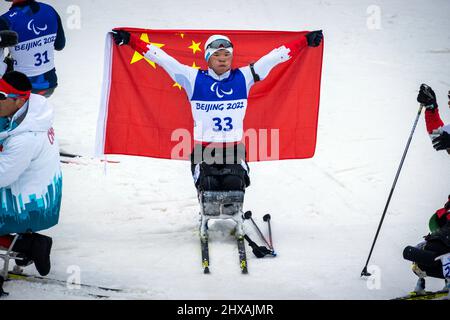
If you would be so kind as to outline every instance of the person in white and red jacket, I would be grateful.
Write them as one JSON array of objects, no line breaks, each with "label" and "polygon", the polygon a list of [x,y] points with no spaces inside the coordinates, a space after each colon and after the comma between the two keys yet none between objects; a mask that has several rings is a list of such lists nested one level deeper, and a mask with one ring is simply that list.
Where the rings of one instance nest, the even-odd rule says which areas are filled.
[{"label": "person in white and red jacket", "polygon": [[[12,251],[20,254],[23,260],[15,262],[21,266],[27,266],[33,262],[40,275],[45,276],[51,271],[50,256],[52,244],[52,238],[37,233],[51,228],[58,224],[62,198],[62,174],[60,166],[60,161],[58,141],[53,128],[53,110],[45,97],[31,93],[32,89],[31,82],[25,74],[15,71],[4,74],[0,82],[0,203],[0,248],[7,249],[13,246]],[[14,234],[19,236],[13,247]]]},{"label": "person in white and red jacket", "polygon": [[[446,150],[450,155],[450,125],[444,125],[439,113],[439,109],[435,93],[432,88],[425,84],[422,84],[417,100],[426,108],[425,117],[426,122],[427,130],[431,137],[433,142],[433,146],[437,151]],[[450,99],[450,90],[449,92],[449,101]],[[449,105],[450,107],[450,100]]]}]

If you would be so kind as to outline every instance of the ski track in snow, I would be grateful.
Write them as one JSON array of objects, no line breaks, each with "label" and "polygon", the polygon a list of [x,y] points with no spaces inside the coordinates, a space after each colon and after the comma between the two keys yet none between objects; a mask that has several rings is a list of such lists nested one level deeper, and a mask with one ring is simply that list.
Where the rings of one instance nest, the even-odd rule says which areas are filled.
[{"label": "ski track in snow", "polygon": [[[210,253],[212,275],[202,275],[198,231],[199,211],[188,163],[183,162],[110,155],[109,160],[119,160],[118,164],[104,164],[97,160],[83,159],[81,165],[63,164],[64,192],[60,224],[47,232],[54,240],[51,278],[68,279],[71,265],[80,267],[82,283],[124,289],[123,293],[110,293],[111,299],[237,299],[245,300],[312,299],[388,299],[403,295],[413,289],[416,279],[402,255],[403,247],[418,243],[427,232],[428,219],[445,201],[450,191],[448,155],[434,152],[422,118],[419,123],[387,216],[371,261],[378,269],[379,288],[373,290],[359,276],[364,264],[412,126],[418,107],[415,101],[420,84],[426,82],[436,90],[444,123],[450,120],[446,94],[450,85],[450,67],[448,43],[450,39],[449,1],[434,1],[433,5],[417,0],[407,2],[382,0],[375,2],[381,11],[381,30],[367,29],[368,8],[374,1],[337,1],[230,1],[224,6],[204,0],[163,2],[136,0],[132,3],[102,0],[95,1],[82,0],[75,2],[81,10],[81,29],[66,28],[68,47],[55,55],[60,86],[51,99],[56,111],[55,127],[63,150],[93,156],[95,135],[101,88],[105,33],[113,27],[124,26],[160,29],[204,29],[325,30],[325,51],[317,151],[314,159],[251,164],[252,186],[247,190],[245,209],[253,211],[255,220],[266,234],[268,229],[262,220],[264,214],[271,213],[277,258],[258,260],[247,249],[250,275],[240,275],[236,242],[230,234],[234,224],[227,222],[214,222],[211,227]],[[5,289],[11,293],[9,299],[94,299],[87,290],[69,290],[63,286],[13,281],[6,284]],[[67,8],[73,1],[49,1],[60,13],[65,22],[68,17]],[[428,280],[429,290],[441,289],[443,283],[437,280]],[[249,223],[245,228],[253,239],[263,245]],[[3,13],[9,4],[2,2],[0,8]],[[30,266],[28,273],[37,272]]]}]

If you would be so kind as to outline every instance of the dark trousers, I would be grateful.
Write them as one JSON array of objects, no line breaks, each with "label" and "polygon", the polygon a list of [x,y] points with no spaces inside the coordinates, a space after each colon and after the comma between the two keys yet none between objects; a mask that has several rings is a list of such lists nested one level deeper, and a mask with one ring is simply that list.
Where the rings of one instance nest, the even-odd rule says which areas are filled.
[{"label": "dark trousers", "polygon": [[191,156],[191,168],[193,176],[197,178],[195,182],[196,188],[200,191],[244,191],[251,184],[247,170],[242,166],[242,162],[248,168],[246,161],[245,145],[241,144],[225,147],[196,145]]},{"label": "dark trousers", "polygon": [[[246,188],[244,175],[244,171],[241,175],[233,174],[226,175],[220,176],[214,176],[200,175],[200,177],[196,184],[197,189],[200,191],[244,191]],[[224,169],[228,169],[225,165]],[[242,168],[243,171],[245,170]]]},{"label": "dark trousers", "polygon": [[[444,279],[442,267],[442,263],[440,261],[436,261],[433,265],[428,265],[418,264],[419,268],[423,271],[425,271],[428,276],[436,278]],[[433,241],[428,241],[424,248],[424,250],[430,251],[435,253],[437,258],[438,257],[445,254],[450,252],[450,248],[446,246],[443,242],[436,240],[431,240]]]}]

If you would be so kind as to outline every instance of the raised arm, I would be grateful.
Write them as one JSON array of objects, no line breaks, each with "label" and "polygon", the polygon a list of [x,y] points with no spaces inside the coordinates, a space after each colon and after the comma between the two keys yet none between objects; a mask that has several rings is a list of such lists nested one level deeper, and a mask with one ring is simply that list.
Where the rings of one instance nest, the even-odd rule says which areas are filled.
[{"label": "raised arm", "polygon": [[419,94],[417,100],[420,104],[426,108],[425,117],[428,134],[432,135],[435,131],[444,126],[444,124],[440,116],[437,102],[436,95],[432,88],[425,84],[422,84],[420,88]]},{"label": "raised arm", "polygon": [[[436,95],[432,88],[426,85],[422,83],[417,100],[420,103],[426,108],[425,115],[426,124],[427,130],[430,136],[433,141],[433,145],[435,149],[439,151],[442,150],[450,151],[450,125],[445,126],[440,116],[439,111]],[[449,101],[450,99],[450,91],[449,93]]]},{"label": "raised arm", "polygon": [[150,60],[156,63],[164,69],[174,81],[181,85],[185,90],[190,98],[193,94],[193,90],[198,72],[198,70],[192,67],[182,64],[168,54],[163,50],[151,44],[146,43],[138,38],[138,37],[125,31],[117,30],[113,30],[113,36],[114,40],[117,45],[130,45],[135,50]]},{"label": "raised arm", "polygon": [[251,65],[240,69],[245,75],[247,82],[247,87],[249,91],[251,87],[255,82],[255,79],[261,81],[265,79],[276,66],[287,61],[296,56],[299,55],[302,50],[307,47],[318,47],[321,43],[323,39],[323,35],[322,31],[314,31],[293,41],[273,50],[268,54],[259,59],[253,66],[254,72],[252,70]]}]

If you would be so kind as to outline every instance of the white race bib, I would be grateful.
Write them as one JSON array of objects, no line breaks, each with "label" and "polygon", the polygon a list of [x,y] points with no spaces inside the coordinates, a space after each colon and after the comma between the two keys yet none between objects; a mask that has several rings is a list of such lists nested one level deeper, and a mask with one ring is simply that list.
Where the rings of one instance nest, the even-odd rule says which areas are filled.
[{"label": "white race bib", "polygon": [[449,279],[450,277],[450,253],[439,257],[442,263],[443,273],[444,277],[447,279]]},{"label": "white race bib", "polygon": [[54,43],[56,39],[56,33],[51,35],[47,35],[43,37],[34,39],[20,43],[11,49],[11,54],[15,62],[14,69],[25,74],[29,77],[31,77],[43,74],[51,70],[55,67],[54,62]]},{"label": "white race bib", "polygon": [[241,100],[225,101],[214,101],[210,102],[200,101],[191,101],[192,110],[194,121],[194,140],[202,142],[237,142],[242,140],[243,134],[243,122],[245,117],[247,106],[247,102],[246,98]]}]

